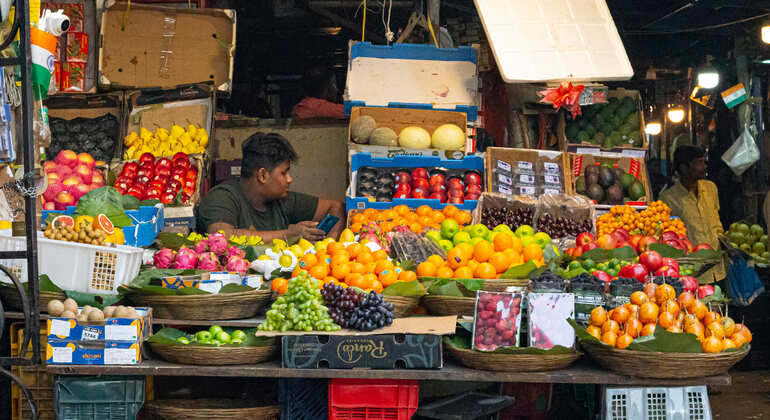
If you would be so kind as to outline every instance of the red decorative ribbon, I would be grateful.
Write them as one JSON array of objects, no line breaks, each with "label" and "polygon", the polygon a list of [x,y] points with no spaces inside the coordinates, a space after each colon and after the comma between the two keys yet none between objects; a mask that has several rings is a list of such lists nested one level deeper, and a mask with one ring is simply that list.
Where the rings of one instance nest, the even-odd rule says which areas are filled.
[{"label": "red decorative ribbon", "polygon": [[578,115],[582,115],[582,111],[578,100],[585,87],[584,85],[579,85],[573,86],[572,82],[562,83],[559,87],[551,88],[538,92],[543,97],[540,101],[540,103],[552,103],[553,107],[558,110],[563,106],[567,108],[571,112],[573,119]]}]

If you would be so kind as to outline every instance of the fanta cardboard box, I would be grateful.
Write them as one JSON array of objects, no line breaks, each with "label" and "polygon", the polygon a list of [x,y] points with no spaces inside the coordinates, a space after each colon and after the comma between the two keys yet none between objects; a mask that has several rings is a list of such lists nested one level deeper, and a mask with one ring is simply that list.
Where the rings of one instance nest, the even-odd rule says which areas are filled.
[{"label": "fanta cardboard box", "polygon": [[46,347],[46,364],[99,365],[137,365],[142,363],[141,342],[113,341],[99,341],[65,340],[49,338]]},{"label": "fanta cardboard box", "polygon": [[90,341],[104,340],[117,342],[140,343],[152,334],[152,308],[146,307],[134,307],[140,318],[110,318],[100,321],[79,321],[75,319],[63,318],[49,318],[46,323],[46,331],[49,340],[67,340]]}]

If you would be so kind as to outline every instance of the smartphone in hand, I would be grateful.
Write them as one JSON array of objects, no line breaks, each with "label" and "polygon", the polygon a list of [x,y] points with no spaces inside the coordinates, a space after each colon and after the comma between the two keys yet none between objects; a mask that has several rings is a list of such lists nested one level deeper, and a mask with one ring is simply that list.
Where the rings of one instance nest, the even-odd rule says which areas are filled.
[{"label": "smartphone in hand", "polygon": [[332,215],[328,214],[318,223],[317,228],[324,231],[327,235],[332,228],[336,225],[340,218]]}]

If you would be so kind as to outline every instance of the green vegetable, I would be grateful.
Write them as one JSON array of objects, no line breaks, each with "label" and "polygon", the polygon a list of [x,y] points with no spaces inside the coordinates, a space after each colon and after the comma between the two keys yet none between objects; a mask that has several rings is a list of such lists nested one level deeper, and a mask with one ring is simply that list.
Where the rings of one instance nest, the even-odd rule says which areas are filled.
[{"label": "green vegetable", "polygon": [[77,208],[72,218],[82,215],[87,215],[94,217],[100,214],[105,214],[110,220],[115,227],[122,227],[131,225],[132,223],[130,219],[126,214],[123,206],[121,194],[113,187],[107,186],[95,189],[87,193],[80,198]]}]

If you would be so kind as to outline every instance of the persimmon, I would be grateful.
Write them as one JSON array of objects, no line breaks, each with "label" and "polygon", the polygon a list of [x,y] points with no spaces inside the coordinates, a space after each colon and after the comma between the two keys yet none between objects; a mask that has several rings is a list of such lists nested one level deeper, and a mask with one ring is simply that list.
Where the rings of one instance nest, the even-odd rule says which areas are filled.
[{"label": "persimmon", "polygon": [[641,291],[636,291],[631,294],[630,299],[630,303],[636,305],[640,306],[645,303],[649,302],[649,298],[645,292]]},{"label": "persimmon", "polygon": [[644,325],[638,319],[634,318],[630,318],[626,323],[625,332],[627,334],[634,338],[639,336]]},{"label": "persimmon", "polygon": [[[602,334],[601,341],[604,343],[614,347],[616,345],[617,339],[618,338],[617,333],[612,331],[609,331]],[[612,321],[607,321],[610,322],[614,322]]]},{"label": "persimmon", "polygon": [[629,318],[630,314],[629,310],[625,307],[624,306],[620,306],[620,307],[615,308],[612,316],[612,320],[613,320],[619,324],[624,324]]},{"label": "persimmon", "polygon": [[702,348],[703,352],[708,353],[718,353],[724,351],[724,342],[715,336],[713,335],[706,338],[702,341]]},{"label": "persimmon", "polygon": [[641,332],[641,336],[647,336],[655,333],[656,325],[655,323],[649,323],[644,325]]},{"label": "persimmon", "polygon": [[663,312],[659,314],[658,322],[658,326],[659,324],[662,328],[667,329],[674,325],[675,321],[676,321],[674,316],[669,312]]},{"label": "persimmon", "polygon": [[667,300],[661,304],[660,307],[660,311],[663,312],[671,313],[675,319],[676,318],[677,318],[680,312],[680,310],[679,306],[676,301],[672,300]]},{"label": "persimmon", "polygon": [[602,326],[602,333],[604,334],[608,332],[612,332],[617,333],[619,332],[619,325],[616,321],[612,320],[607,320]]},{"label": "persimmon", "polygon": [[688,292],[682,292],[677,299],[677,303],[679,304],[680,310],[684,310],[689,307],[689,306],[695,299],[694,295],[692,293]]},{"label": "persimmon", "polygon": [[639,320],[645,324],[658,322],[657,321],[659,313],[659,309],[657,305],[651,302],[647,302],[640,306],[639,313]]},{"label": "persimmon", "polygon": [[628,347],[630,345],[634,338],[627,334],[624,334],[617,338],[616,343],[616,347],[619,349],[624,349]]},{"label": "persimmon", "polygon": [[601,340],[602,333],[600,328],[594,325],[589,325],[586,329],[587,332],[591,335],[600,340]]},{"label": "persimmon", "polygon": [[722,318],[720,314],[716,312],[712,311],[709,311],[704,315],[703,320],[704,325],[709,325],[713,322],[719,322],[721,323]]},{"label": "persimmon", "polygon": [[607,321],[608,317],[607,312],[604,308],[599,306],[592,309],[589,319],[589,323],[594,326],[600,327]]},{"label": "persimmon", "polygon": [[693,314],[699,319],[697,320],[703,320],[705,316],[708,311],[708,309],[705,304],[701,300],[696,299],[688,306],[687,311],[688,313]]}]

